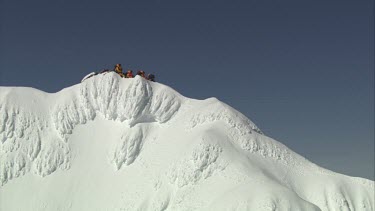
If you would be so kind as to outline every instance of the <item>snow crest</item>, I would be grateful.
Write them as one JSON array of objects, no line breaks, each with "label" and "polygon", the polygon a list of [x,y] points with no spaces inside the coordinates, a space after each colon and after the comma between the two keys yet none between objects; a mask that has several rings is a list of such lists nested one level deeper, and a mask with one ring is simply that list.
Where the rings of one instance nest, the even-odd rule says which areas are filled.
[{"label": "snow crest", "polygon": [[261,130],[251,121],[246,117],[229,106],[221,102],[215,98],[211,98],[206,100],[206,106],[198,111],[193,115],[191,116],[189,122],[188,120],[187,126],[190,130],[197,126],[218,121],[222,121],[229,125],[231,128],[236,129],[234,133],[242,135],[250,134],[254,131],[260,134],[263,134]]},{"label": "snow crest", "polygon": [[[374,210],[374,181],[345,176],[320,168],[273,139],[265,136],[255,124],[236,110],[214,98],[199,100],[185,98],[169,87],[137,77],[125,80],[114,73],[104,73],[86,79],[80,84],[53,94],[44,93],[33,89],[0,87],[0,209],[11,210],[15,207],[23,206],[24,210],[175,210],[314,210]],[[9,181],[31,172],[42,177],[50,175],[47,180],[33,177]],[[26,187],[24,191],[17,193],[17,202],[12,194],[21,187]],[[65,170],[62,174],[54,172]],[[88,203],[81,202],[89,199]]]},{"label": "snow crest", "polygon": [[206,99],[206,107],[200,107],[200,110],[193,112],[186,123],[186,129],[189,131],[193,130],[198,127],[217,122],[224,122],[228,127],[226,134],[234,144],[238,146],[246,152],[258,154],[264,157],[271,158],[285,164],[291,164],[296,161],[293,159],[294,153],[285,146],[271,139],[266,138],[261,130],[249,119],[229,106],[219,101],[215,98]]},{"label": "snow crest", "polygon": [[98,115],[102,115],[108,120],[114,120],[122,122],[127,122],[131,127],[138,123],[155,122],[164,123],[171,119],[181,106],[180,99],[171,93],[165,94],[162,89],[154,92],[149,82],[138,76],[130,81],[129,85],[120,83],[122,78],[111,75],[115,73],[108,73],[102,77],[91,78],[85,81],[80,87],[80,91],[78,95],[72,97],[72,101],[63,102],[54,108],[53,123],[60,136],[65,140],[77,124],[83,124],[93,119]]},{"label": "snow crest", "polygon": [[[20,88],[4,89],[1,97],[0,110],[0,183],[2,186],[8,181],[29,172],[42,176],[46,176],[59,169],[64,170],[70,168],[70,149],[68,141],[69,136],[77,125],[84,124],[95,119],[99,115],[108,120],[118,121],[133,127],[139,123],[164,123],[172,119],[181,106],[181,99],[173,92],[162,89],[153,90],[150,82],[138,76],[124,83],[124,79],[113,73],[109,73],[90,78],[79,85],[66,89],[54,94],[49,94],[30,91],[31,97],[21,98],[24,94]],[[133,162],[142,145],[137,137],[138,133],[123,136],[112,158],[118,169],[124,164],[128,165]],[[48,105],[24,107],[18,107],[22,104],[28,105],[31,98],[33,102],[46,101]],[[142,137],[142,131],[139,135]]]}]

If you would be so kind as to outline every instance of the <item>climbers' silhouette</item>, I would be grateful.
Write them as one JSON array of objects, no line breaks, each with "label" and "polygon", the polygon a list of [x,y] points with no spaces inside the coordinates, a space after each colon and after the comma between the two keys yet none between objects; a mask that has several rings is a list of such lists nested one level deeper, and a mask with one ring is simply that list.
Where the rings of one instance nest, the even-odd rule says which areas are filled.
[{"label": "climbers' silhouette", "polygon": [[116,64],[114,71],[122,77],[124,77],[124,75],[122,71],[123,70],[121,66],[121,64]]},{"label": "climbers' silhouette", "polygon": [[137,73],[137,75],[142,76],[140,77],[146,78],[145,73],[143,70],[138,70]]},{"label": "climbers' silhouette", "polygon": [[[97,75],[100,74],[105,74],[109,72],[115,72],[119,75],[124,78],[134,78],[133,71],[129,69],[128,69],[126,73],[123,73],[123,69],[121,65],[122,64],[116,64],[114,68],[114,70],[104,69],[103,70],[99,72],[95,72],[91,73],[83,78],[81,82],[82,82],[87,79]],[[136,74],[147,80],[155,82],[155,75],[153,74],[148,74],[146,77],[146,73],[142,70],[138,70]]]},{"label": "climbers' silhouette", "polygon": [[152,74],[148,74],[148,75],[147,79],[151,81],[155,82],[155,76]]},{"label": "climbers' silhouette", "polygon": [[125,78],[133,78],[134,77],[133,74],[132,70],[129,69],[125,75]]},{"label": "climbers' silhouette", "polygon": [[122,69],[121,64],[116,64],[114,70],[116,73],[122,73]]}]

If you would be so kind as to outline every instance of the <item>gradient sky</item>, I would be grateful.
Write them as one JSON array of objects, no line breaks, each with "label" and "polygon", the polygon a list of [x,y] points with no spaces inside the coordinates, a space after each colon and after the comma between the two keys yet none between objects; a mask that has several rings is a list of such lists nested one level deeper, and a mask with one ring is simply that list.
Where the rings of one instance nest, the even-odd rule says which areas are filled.
[{"label": "gradient sky", "polygon": [[172,87],[185,96],[200,99],[215,97],[242,112],[259,126],[265,134],[283,143],[293,150],[321,166],[340,173],[374,179],[374,40],[373,1],[367,0],[287,0],[195,1],[152,0],[147,1],[100,0],[0,0],[0,86],[29,86],[48,92],[56,92],[66,87],[79,83],[86,74],[106,68],[113,68],[115,63],[121,63],[125,68],[140,69],[155,73],[158,81]]}]

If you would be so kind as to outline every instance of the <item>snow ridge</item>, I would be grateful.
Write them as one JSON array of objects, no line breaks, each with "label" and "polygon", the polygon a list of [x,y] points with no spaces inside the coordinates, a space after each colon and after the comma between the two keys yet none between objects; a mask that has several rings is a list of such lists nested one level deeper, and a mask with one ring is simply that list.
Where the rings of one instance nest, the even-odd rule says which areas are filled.
[{"label": "snow ridge", "polygon": [[[138,123],[149,122],[155,122],[164,123],[171,119],[178,110],[181,105],[180,99],[170,93],[167,95],[161,91],[154,93],[149,82],[138,76],[132,80],[128,86],[120,88],[120,82],[121,78],[110,76],[104,76],[86,80],[80,87],[80,93],[70,101],[63,102],[54,108],[53,115],[53,122],[57,131],[64,140],[71,134],[75,126],[79,124],[84,124],[88,121],[92,120],[98,115],[102,115],[108,120],[114,120],[122,122],[127,121],[131,127]],[[115,73],[107,73],[110,75]]]},{"label": "snow ridge", "polygon": [[[152,122],[166,123],[174,116],[181,106],[181,98],[172,92],[165,93],[163,89],[153,90],[149,82],[138,76],[129,83],[123,83],[123,79],[111,72],[100,77],[94,77],[87,80],[80,85],[63,90],[59,93],[41,96],[40,93],[31,93],[32,97],[25,97],[36,102],[40,101],[55,102],[47,107],[17,107],[18,104],[28,105],[30,102],[22,102],[22,95],[26,94],[18,88],[3,88],[1,99],[0,110],[0,150],[1,154],[0,161],[0,184],[3,185],[10,180],[31,171],[40,176],[46,176],[59,169],[69,169],[70,152],[68,139],[76,125],[83,124],[93,120],[99,115],[107,119],[126,123],[131,127],[139,123]],[[119,169],[123,163],[128,164],[132,162],[125,154],[118,152],[119,157],[113,158]],[[137,141],[132,144],[139,144]]]},{"label": "snow ridge", "polygon": [[[137,77],[125,80],[114,73],[105,73],[88,78],[81,83],[50,95],[30,88],[0,87],[0,209],[8,210],[20,206],[11,195],[26,184],[29,189],[16,194],[23,199],[23,208],[34,210],[94,210],[297,210],[374,210],[374,181],[341,175],[322,168],[310,162],[281,143],[268,137],[249,119],[234,109],[216,99],[196,100],[184,97],[169,87]],[[42,176],[29,178],[29,173]],[[89,202],[81,203],[89,197]]]}]

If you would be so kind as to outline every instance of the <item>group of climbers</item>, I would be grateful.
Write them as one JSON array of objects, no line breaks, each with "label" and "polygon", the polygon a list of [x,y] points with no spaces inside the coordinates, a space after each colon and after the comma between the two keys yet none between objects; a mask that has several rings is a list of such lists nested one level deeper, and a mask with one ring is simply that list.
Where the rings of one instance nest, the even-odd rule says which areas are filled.
[{"label": "group of climbers", "polygon": [[[121,64],[116,64],[114,70],[111,70],[105,69],[100,72],[93,72],[83,78],[81,82],[87,79],[97,75],[99,74],[103,74],[109,72],[115,72],[124,78],[134,78],[133,71],[129,69],[126,73],[123,73],[123,68],[122,70]],[[138,75],[143,78],[147,80],[155,82],[155,77],[153,74],[149,74],[146,76],[145,72],[142,70],[138,70],[136,75]]]},{"label": "group of climbers", "polygon": [[[116,64],[114,70],[114,71],[122,77],[127,78],[131,78],[135,77],[132,70],[128,69],[126,73],[124,75],[123,70],[121,64]],[[138,75],[146,79],[151,81],[155,81],[155,76],[153,74],[149,74],[146,76],[145,72],[142,70],[138,70],[136,75]]]}]

